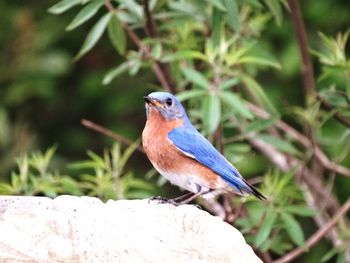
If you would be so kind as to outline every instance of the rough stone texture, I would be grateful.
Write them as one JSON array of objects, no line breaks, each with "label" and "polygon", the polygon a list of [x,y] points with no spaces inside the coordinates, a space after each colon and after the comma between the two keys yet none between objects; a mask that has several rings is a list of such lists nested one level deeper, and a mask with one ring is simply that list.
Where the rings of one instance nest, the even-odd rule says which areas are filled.
[{"label": "rough stone texture", "polygon": [[262,262],[246,243],[240,232],[220,219],[209,214],[191,205],[183,205],[176,207],[169,204],[158,204],[154,201],[140,200],[109,201],[105,204],[96,198],[86,197],[60,196],[54,199],[43,197],[30,197],[0,196],[0,262],[138,262],[246,262]]}]

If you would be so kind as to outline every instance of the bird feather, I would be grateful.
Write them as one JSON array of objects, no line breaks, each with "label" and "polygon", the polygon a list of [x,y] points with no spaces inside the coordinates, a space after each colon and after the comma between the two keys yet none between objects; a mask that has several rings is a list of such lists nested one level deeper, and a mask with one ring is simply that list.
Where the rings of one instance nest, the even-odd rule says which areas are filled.
[{"label": "bird feather", "polygon": [[219,152],[216,149],[209,141],[192,126],[184,125],[174,129],[168,133],[168,138],[176,147],[180,151],[187,156],[194,159],[200,163],[213,171],[217,174],[232,187],[236,189],[239,192],[244,192],[251,193],[264,200],[264,198],[255,188],[248,184],[233,165]]}]

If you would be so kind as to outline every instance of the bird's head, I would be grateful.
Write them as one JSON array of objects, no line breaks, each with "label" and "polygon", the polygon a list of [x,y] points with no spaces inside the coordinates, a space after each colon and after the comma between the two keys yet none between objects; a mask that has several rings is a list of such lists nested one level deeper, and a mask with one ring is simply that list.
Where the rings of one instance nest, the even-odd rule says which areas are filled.
[{"label": "bird's head", "polygon": [[150,110],[154,110],[158,111],[166,120],[188,119],[184,108],[182,105],[174,95],[170,93],[166,92],[153,92],[146,96],[144,96],[144,98],[146,102],[146,111],[148,116],[149,116],[149,112]]}]

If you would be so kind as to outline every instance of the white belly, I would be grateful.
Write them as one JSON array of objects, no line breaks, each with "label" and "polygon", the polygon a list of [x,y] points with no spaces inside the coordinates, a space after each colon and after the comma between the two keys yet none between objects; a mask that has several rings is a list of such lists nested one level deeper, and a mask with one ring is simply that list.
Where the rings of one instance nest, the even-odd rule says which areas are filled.
[{"label": "white belly", "polygon": [[178,174],[168,171],[160,169],[153,161],[152,163],[153,165],[158,172],[166,178],[173,184],[178,186],[191,192],[196,193],[200,191],[205,191],[209,190],[207,183],[200,179],[197,175],[187,174]]}]

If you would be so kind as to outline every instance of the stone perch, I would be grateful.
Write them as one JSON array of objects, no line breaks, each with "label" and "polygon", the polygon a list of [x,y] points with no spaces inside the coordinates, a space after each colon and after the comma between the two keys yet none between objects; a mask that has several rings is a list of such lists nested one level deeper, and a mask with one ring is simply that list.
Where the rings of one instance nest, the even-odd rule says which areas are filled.
[{"label": "stone perch", "polygon": [[42,263],[71,262],[95,262],[99,263],[116,262],[187,262],[240,262],[262,262],[254,253],[250,246],[246,243],[240,232],[219,218],[199,209],[192,205],[181,205],[177,207],[169,204],[158,204],[154,201],[142,200],[127,200],[102,202],[96,198],[86,197],[60,196],[54,199],[43,197],[0,196],[0,262],[38,262]]}]

